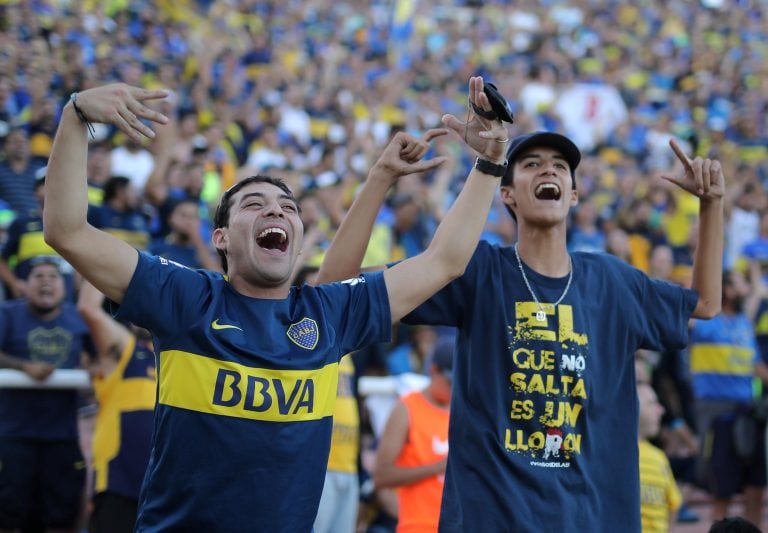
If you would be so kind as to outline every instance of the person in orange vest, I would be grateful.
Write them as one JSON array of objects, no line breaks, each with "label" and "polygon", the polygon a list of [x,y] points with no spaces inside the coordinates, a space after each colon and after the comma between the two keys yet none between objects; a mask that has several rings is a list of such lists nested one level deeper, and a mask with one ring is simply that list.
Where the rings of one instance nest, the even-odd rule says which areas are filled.
[{"label": "person in orange vest", "polygon": [[399,511],[397,533],[437,531],[448,451],[448,433],[454,346],[453,338],[442,338],[436,345],[429,364],[430,384],[422,391],[410,392],[403,396],[393,409],[381,437],[374,472],[374,482],[377,488],[397,487]]}]

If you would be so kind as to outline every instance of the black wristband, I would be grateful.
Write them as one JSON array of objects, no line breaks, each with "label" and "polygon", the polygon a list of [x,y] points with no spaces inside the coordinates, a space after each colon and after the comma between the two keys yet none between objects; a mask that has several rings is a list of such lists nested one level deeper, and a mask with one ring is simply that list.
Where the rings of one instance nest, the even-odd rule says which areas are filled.
[{"label": "black wristband", "polygon": [[505,160],[503,165],[496,164],[490,161],[477,157],[474,166],[474,168],[486,174],[496,177],[502,177],[505,175],[507,168],[507,161]]},{"label": "black wristband", "polygon": [[92,138],[96,137],[95,136],[95,130],[91,122],[87,118],[77,104],[77,92],[73,92],[70,96],[70,101],[72,102],[73,108],[77,117],[82,123],[86,124],[88,130]]}]

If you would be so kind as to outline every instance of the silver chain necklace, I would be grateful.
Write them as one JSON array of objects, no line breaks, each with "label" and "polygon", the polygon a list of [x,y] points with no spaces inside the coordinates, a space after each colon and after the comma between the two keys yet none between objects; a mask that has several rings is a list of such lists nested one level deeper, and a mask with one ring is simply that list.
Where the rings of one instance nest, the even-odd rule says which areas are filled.
[{"label": "silver chain necklace", "polygon": [[[514,250],[518,265],[524,282],[538,309],[535,316],[537,321],[542,322],[546,322],[546,313],[543,306],[538,299],[525,273],[523,265],[518,252],[518,244],[515,242]],[[551,304],[554,309],[561,303],[567,294],[571,285],[573,271],[572,260],[569,253],[569,273],[566,286],[563,292],[556,302]]]}]

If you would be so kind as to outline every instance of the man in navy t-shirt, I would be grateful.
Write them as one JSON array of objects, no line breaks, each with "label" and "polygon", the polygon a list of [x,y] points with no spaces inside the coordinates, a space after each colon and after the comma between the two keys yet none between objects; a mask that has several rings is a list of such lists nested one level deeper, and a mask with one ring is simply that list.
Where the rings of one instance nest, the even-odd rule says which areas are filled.
[{"label": "man in navy t-shirt", "polygon": [[[599,253],[567,253],[566,224],[570,208],[579,202],[574,173],[582,155],[568,138],[554,133],[538,132],[513,138],[508,151],[508,169],[502,181],[501,198],[518,224],[518,243],[511,248],[480,242],[464,274],[404,318],[406,323],[456,326],[458,333],[449,439],[450,448],[440,522],[440,531],[608,531],[620,526],[620,530],[640,532],[640,508],[634,354],[638,348],[656,350],[682,348],[686,343],[689,317],[710,318],[719,312],[722,263],[724,181],[719,161],[687,158],[673,141],[671,146],[682,165],[682,174],[667,179],[700,198],[700,229],[692,291],[651,278],[614,257]],[[342,279],[359,268],[369,231],[389,183],[368,181],[336,235],[321,267],[319,281]]]},{"label": "man in navy t-shirt", "polygon": [[[430,139],[455,130],[479,156],[478,167],[470,172],[464,188],[425,252],[386,271],[323,286],[291,288],[291,281],[303,242],[303,228],[294,194],[281,180],[257,175],[240,181],[223,194],[214,222],[213,242],[227,275],[202,270],[194,271],[168,260],[144,254],[86,223],[85,165],[87,121],[111,123],[135,139],[154,134],[140,119],[164,123],[166,118],[143,104],[166,94],[114,83],[75,94],[63,111],[48,168],[49,186],[44,214],[46,240],[116,305],[119,317],[152,330],[158,362],[158,395],[152,453],[141,495],[137,531],[310,531],[317,511],[328,457],[340,357],[371,343],[389,340],[392,324],[463,272],[478,241],[505,162],[507,134],[500,121],[477,118],[466,124],[447,114],[443,120],[448,129],[431,130],[423,141],[402,133],[396,134],[370,172],[392,178],[436,168],[445,158],[422,161]],[[491,108],[480,77],[469,80],[469,100],[488,112]]]},{"label": "man in navy t-shirt", "polygon": [[[77,421],[78,393],[74,389],[0,388],[0,530],[19,530],[33,519],[49,530],[73,530],[82,510],[82,493],[85,483],[85,464],[79,443]],[[55,370],[79,368],[84,353],[94,351],[88,330],[73,304],[65,301],[65,284],[58,257],[39,256],[31,260],[25,298],[0,303],[0,367],[21,370],[33,379],[43,381]]]}]

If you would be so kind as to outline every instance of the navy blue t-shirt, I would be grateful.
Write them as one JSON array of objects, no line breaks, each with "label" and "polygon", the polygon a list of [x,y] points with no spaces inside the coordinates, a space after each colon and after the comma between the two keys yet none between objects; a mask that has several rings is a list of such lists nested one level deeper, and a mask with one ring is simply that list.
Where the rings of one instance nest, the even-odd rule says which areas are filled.
[{"label": "navy blue t-shirt", "polygon": [[327,285],[292,289],[287,299],[255,299],[237,293],[221,274],[189,269],[143,252],[117,315],[153,331],[158,362],[158,396],[151,458],[140,499],[137,531],[244,531],[293,532],[310,531],[317,511],[329,452],[333,410],[337,391],[338,363],[342,355],[372,343],[390,340],[391,318],[385,284],[381,273]]},{"label": "navy blue t-shirt", "polygon": [[[640,531],[637,423],[638,413],[633,355],[638,347],[656,350],[684,347],[687,339],[687,321],[698,300],[695,292],[653,279],[607,254],[573,253],[573,282],[561,305],[544,304],[545,322],[536,320],[537,306],[526,287],[512,247],[497,247],[481,241],[464,275],[407,316],[407,323],[457,326],[458,332],[449,436],[450,447],[440,521],[440,531],[590,531]],[[555,279],[542,276],[525,267],[528,279],[540,302],[556,302],[566,287],[567,277]]]},{"label": "navy blue t-shirt", "polygon": [[[31,313],[26,300],[13,300],[0,304],[0,350],[13,357],[50,364],[58,369],[70,369],[79,368],[82,351],[94,352],[89,330],[74,306],[68,302],[63,304],[61,312],[55,319],[42,320]],[[48,440],[74,440],[78,438],[77,420],[78,392],[70,389],[28,389],[0,388],[0,437]]]}]

